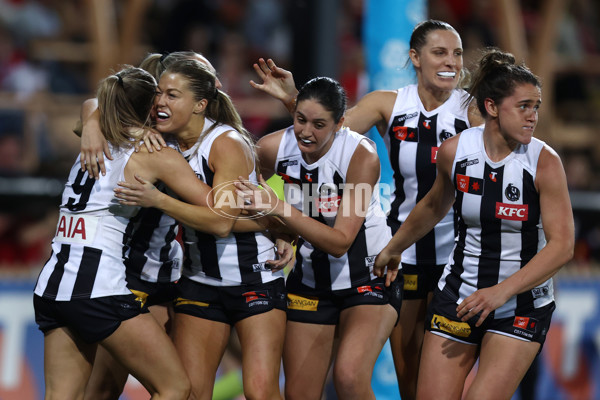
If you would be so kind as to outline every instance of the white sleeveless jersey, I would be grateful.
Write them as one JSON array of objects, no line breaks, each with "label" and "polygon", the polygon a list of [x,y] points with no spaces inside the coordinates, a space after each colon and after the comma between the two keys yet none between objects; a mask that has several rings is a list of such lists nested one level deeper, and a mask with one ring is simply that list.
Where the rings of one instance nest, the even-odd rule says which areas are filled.
[{"label": "white sleeveless jersey", "polygon": [[[276,160],[275,171],[284,180],[284,190],[286,202],[316,220],[333,227],[344,190],[350,161],[357,147],[362,140],[366,140],[376,147],[369,139],[345,128],[337,132],[332,145],[326,154],[313,164],[307,164],[302,156],[292,127],[287,128],[281,139]],[[366,217],[349,251],[341,257],[337,258],[322,251],[300,237],[298,244],[297,257],[295,267],[287,278],[319,290],[336,290],[354,288],[376,278],[372,272],[375,258],[391,238],[391,229],[387,226],[386,217],[381,206],[378,187],[374,187]]]},{"label": "white sleeveless jersey", "polygon": [[[177,281],[180,277],[183,254],[182,247],[176,239],[178,232],[179,222],[155,208],[141,208],[137,215],[131,218],[126,229],[128,240],[124,251],[127,274],[134,276],[144,281],[165,283]],[[160,182],[155,187],[164,192],[169,191],[164,184]],[[176,144],[168,143],[170,147],[176,148]]]},{"label": "white sleeveless jersey", "polygon": [[[534,137],[529,145],[519,145],[513,152],[500,162],[493,162],[487,156],[483,143],[482,126],[461,132],[452,171],[456,192],[455,211],[458,218],[457,226],[458,234],[452,255],[438,284],[439,288],[449,293],[460,302],[478,289],[492,286],[506,279],[528,263],[546,244],[541,222],[539,195],[535,187],[537,165],[544,143]],[[514,296],[494,312],[495,318],[515,316],[515,309],[523,310],[542,307],[553,301],[553,285],[551,279],[528,292]]]},{"label": "white sleeveless jersey", "polygon": [[113,191],[119,181],[124,179],[124,169],[134,149],[122,149],[109,146],[114,160],[105,160],[107,174],[98,180],[81,171],[79,157],[71,169],[63,194],[56,234],[52,242],[52,253],[39,275],[35,290],[36,294],[53,300],[62,301],[117,295],[130,294],[126,282],[126,269],[124,263],[124,246],[127,241],[126,231],[130,218],[136,215],[139,207],[123,206],[118,203]]},{"label": "white sleeveless jersey", "polygon": [[[182,274],[192,280],[214,286],[235,286],[245,284],[265,283],[285,276],[283,271],[272,272],[265,261],[275,259],[274,243],[261,232],[232,233],[224,238],[198,231],[189,226],[183,225],[183,237],[185,256]],[[182,152],[199,179],[212,187],[214,174],[210,169],[208,163],[211,148],[215,139],[227,131],[236,131],[229,125],[217,125],[202,140],[186,151]],[[214,126],[214,121],[205,119],[204,133]],[[257,183],[256,172],[250,174],[250,181]]]},{"label": "white sleeveless jersey", "polygon": [[[389,219],[403,223],[418,201],[422,199],[431,188],[437,175],[436,163],[437,151],[442,142],[469,127],[468,110],[464,105],[469,93],[461,89],[454,90],[449,99],[436,109],[431,111],[426,111],[418,95],[416,84],[398,89],[396,99],[384,140],[387,147],[393,172],[393,180],[395,188],[392,192]],[[438,223],[433,230],[403,252],[401,261],[410,264],[446,264],[451,251],[455,234],[455,220],[452,210],[448,215]]]}]

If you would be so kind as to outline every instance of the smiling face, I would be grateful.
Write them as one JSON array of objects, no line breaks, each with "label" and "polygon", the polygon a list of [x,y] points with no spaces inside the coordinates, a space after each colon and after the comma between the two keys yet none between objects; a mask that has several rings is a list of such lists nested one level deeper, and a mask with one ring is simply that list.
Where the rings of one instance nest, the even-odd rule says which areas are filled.
[{"label": "smiling face", "polygon": [[500,104],[496,104],[490,99],[486,99],[486,105],[489,115],[495,119],[502,135],[511,147],[521,144],[525,145],[531,142],[536,125],[538,121],[538,112],[541,102],[541,89],[537,86],[530,83],[517,84],[511,95],[504,98]]},{"label": "smiling face", "polygon": [[338,123],[335,123],[332,112],[327,110],[318,102],[312,98],[308,98],[297,103],[296,110],[294,116],[294,132],[300,149],[306,162],[312,164],[322,157],[330,149],[336,133],[342,126],[344,118],[342,117]]},{"label": "smiling face", "polygon": [[461,39],[457,33],[452,30],[437,29],[429,32],[424,45],[419,49],[411,49],[409,53],[411,60],[416,71],[419,83],[432,91],[450,91],[456,88],[460,79],[460,75],[463,65],[463,52]]},{"label": "smiling face", "polygon": [[156,127],[160,132],[177,134],[185,130],[188,126],[193,115],[198,113],[204,109],[202,101],[195,101],[193,92],[189,88],[189,84],[187,79],[181,75],[176,73],[166,73],[162,75],[159,83],[155,106],[156,114]]}]

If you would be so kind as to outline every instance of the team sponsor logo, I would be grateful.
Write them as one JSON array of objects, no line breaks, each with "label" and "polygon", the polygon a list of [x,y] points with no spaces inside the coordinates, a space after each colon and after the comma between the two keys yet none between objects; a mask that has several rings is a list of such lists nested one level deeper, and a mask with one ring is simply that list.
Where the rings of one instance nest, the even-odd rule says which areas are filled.
[{"label": "team sponsor logo", "polygon": [[341,202],[341,196],[337,186],[332,183],[323,183],[319,189],[319,193],[320,197],[316,199],[316,205],[317,209],[320,213],[325,214],[330,213],[332,217],[336,214]]},{"label": "team sponsor logo", "polygon": [[453,136],[453,135],[451,132],[444,129],[440,132],[439,137],[440,142],[443,142]]},{"label": "team sponsor logo", "polygon": [[312,177],[312,173],[307,172],[306,174],[305,172],[305,177],[304,177],[306,181],[311,182],[313,181]]},{"label": "team sponsor logo", "polygon": [[337,195],[332,195],[328,196],[317,198],[317,208],[319,212],[323,214],[328,213],[336,213],[338,209],[341,202],[341,196]]},{"label": "team sponsor logo", "polygon": [[396,139],[402,141],[410,141],[414,142],[418,141],[417,138],[417,134],[415,129],[403,126],[397,126],[392,128],[392,130]]},{"label": "team sponsor logo", "polygon": [[364,285],[366,286],[361,286],[357,288],[357,292],[366,296],[370,296],[375,297],[381,299],[383,298],[382,289],[380,286],[376,286]]},{"label": "team sponsor logo", "polygon": [[496,202],[496,218],[501,219],[519,221],[528,221],[528,205],[515,205],[504,203]]},{"label": "team sponsor logo", "polygon": [[140,304],[140,308],[143,308],[146,303],[148,296],[149,296],[148,293],[132,289],[128,289],[136,296],[135,301],[139,303]]},{"label": "team sponsor logo", "polygon": [[506,198],[513,202],[519,200],[520,196],[520,192],[518,188],[509,183],[505,190],[505,194]]},{"label": "team sponsor logo", "polygon": [[280,172],[276,173],[281,177],[284,182],[288,184],[300,184],[302,183],[301,180],[290,176],[284,173]]},{"label": "team sponsor logo", "polygon": [[483,195],[483,183],[484,183],[483,179],[466,176],[467,175],[456,174],[456,185],[458,190],[466,193],[478,195]]},{"label": "team sponsor logo", "polygon": [[375,262],[376,256],[368,256],[366,257],[365,258],[365,266],[369,268],[373,267]]},{"label": "team sponsor logo", "polygon": [[468,160],[464,162],[460,163],[460,168],[464,168],[468,166],[475,165],[479,163],[479,159],[474,159],[472,160]]},{"label": "team sponsor logo", "polygon": [[242,293],[242,296],[245,297],[246,304],[250,307],[261,305],[269,305],[269,299],[268,292],[264,291],[251,291],[249,292]]},{"label": "team sponsor logo", "polygon": [[491,181],[496,182],[497,182],[497,172],[493,171],[491,173],[490,171],[489,177]]},{"label": "team sponsor logo", "polygon": [[418,275],[414,274],[404,274],[404,290],[412,291],[416,291],[418,288]]},{"label": "team sponsor logo", "polygon": [[520,329],[515,329],[517,328],[513,329],[513,333],[519,336],[524,337],[529,339],[533,339],[533,333],[528,332]]},{"label": "team sponsor logo", "polygon": [[431,120],[427,119],[424,119],[426,120],[423,120],[422,124],[424,128],[429,130],[430,128],[431,130],[431,126],[430,124]]},{"label": "team sponsor logo", "polygon": [[531,292],[532,295],[534,299],[536,299],[548,295],[549,291],[549,287],[548,286],[544,286],[542,287],[537,287],[532,289]]},{"label": "team sponsor logo", "polygon": [[431,163],[435,164],[437,161],[437,156],[439,148],[440,147],[432,147],[431,150]]},{"label": "team sponsor logo", "polygon": [[270,271],[270,269],[267,263],[263,262],[261,262],[252,265],[253,272]]},{"label": "team sponsor logo", "polygon": [[437,314],[434,314],[431,323],[431,328],[446,332],[459,337],[469,337],[471,333],[471,329],[468,323],[464,322],[453,321],[446,318]]},{"label": "team sponsor logo", "polygon": [[99,217],[95,216],[71,214],[61,212],[59,216],[55,237],[55,241],[60,242],[64,242],[84,244],[92,244],[94,240],[98,223]]},{"label": "team sponsor logo", "polygon": [[515,316],[514,323],[513,321],[513,326],[520,329],[535,333],[537,328],[537,319],[532,318],[528,317]]},{"label": "team sponsor logo", "polygon": [[288,299],[287,304],[288,309],[298,310],[305,311],[317,311],[319,301],[318,298],[312,297],[306,297],[290,293],[288,293],[287,296]]},{"label": "team sponsor logo", "polygon": [[285,167],[298,165],[298,160],[284,160],[286,161],[282,161],[280,164],[281,167]]},{"label": "team sponsor logo", "polygon": [[186,305],[192,305],[205,308],[205,307],[209,307],[209,303],[187,299],[180,297],[178,297],[175,301],[175,307]]},{"label": "team sponsor logo", "polygon": [[418,112],[413,112],[415,113],[401,115],[397,117],[396,117],[394,122],[397,123],[405,121],[413,118],[417,116],[418,116]]}]

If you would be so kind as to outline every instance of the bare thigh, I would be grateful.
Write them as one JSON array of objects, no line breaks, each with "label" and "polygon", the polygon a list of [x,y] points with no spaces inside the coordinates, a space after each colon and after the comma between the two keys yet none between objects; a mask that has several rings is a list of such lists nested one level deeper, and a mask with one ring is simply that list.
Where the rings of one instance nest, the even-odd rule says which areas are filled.
[{"label": "bare thigh", "polygon": [[173,308],[171,304],[161,304],[159,305],[154,305],[149,307],[148,309],[153,317],[154,317],[159,325],[169,334],[170,332],[170,327],[174,314]]},{"label": "bare thigh", "polygon": [[[123,365],[113,358],[111,354],[102,346],[98,346],[92,372],[86,388],[85,399],[100,400],[118,399],[124,388],[128,378],[129,373]],[[169,310],[170,307],[166,305],[155,305],[148,308],[151,314],[156,320],[161,327],[166,327],[170,319]]]},{"label": "bare thigh", "polygon": [[286,324],[286,315],[283,310],[273,309],[273,310],[246,318],[238,322],[235,326],[236,331],[239,338],[242,352],[242,364],[244,391],[247,398],[272,399],[280,399],[279,378]]},{"label": "bare thigh", "polygon": [[336,326],[304,323],[287,321],[286,334],[284,346],[283,359],[286,380],[285,387],[285,395],[287,400],[301,399],[305,400],[320,399],[322,394],[333,351],[334,337]]},{"label": "bare thigh", "polygon": [[82,399],[86,384],[91,373],[97,345],[86,343],[75,335],[67,328],[62,327],[49,331],[44,337],[44,366],[46,395],[46,400]]},{"label": "bare thigh", "polygon": [[464,383],[477,358],[478,346],[455,341],[426,331],[422,349],[417,388],[417,399],[426,400],[434,399],[438,400],[457,400],[461,399]]},{"label": "bare thigh", "polygon": [[151,394],[166,395],[178,397],[180,391],[188,392],[189,388],[189,382],[173,344],[162,328],[150,314],[143,314],[122,322],[117,330],[100,344],[134,376],[138,379]]},{"label": "bare thigh", "polygon": [[192,385],[192,393],[190,399],[211,399],[217,369],[229,340],[231,329],[230,325],[197,317],[182,313],[176,313],[174,320],[172,336],[177,351]]},{"label": "bare thigh", "polygon": [[339,345],[334,367],[334,381],[339,398],[346,399],[354,398],[359,399],[375,398],[370,384],[374,365],[395,324],[397,317],[397,313],[391,305],[358,305],[341,311],[339,329]]},{"label": "bare thigh", "polygon": [[478,368],[476,376],[466,395],[465,399],[481,400],[488,399],[510,399],[516,390],[540,348],[540,343],[525,341],[499,334],[489,332],[484,335],[482,342]]},{"label": "bare thigh", "polygon": [[123,390],[129,375],[127,369],[116,360],[112,356],[104,347],[98,346],[93,366],[92,372],[85,390],[85,399],[96,400],[101,400],[118,399]]}]

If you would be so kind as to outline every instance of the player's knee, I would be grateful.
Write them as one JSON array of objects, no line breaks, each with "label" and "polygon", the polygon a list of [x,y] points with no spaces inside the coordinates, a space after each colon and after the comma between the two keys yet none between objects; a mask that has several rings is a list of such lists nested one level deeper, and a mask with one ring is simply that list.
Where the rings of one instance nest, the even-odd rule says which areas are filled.
[{"label": "player's knee", "polygon": [[370,387],[370,376],[361,371],[361,369],[353,365],[347,363],[343,366],[338,364],[334,366],[334,370],[333,377],[336,390],[339,396],[343,398],[351,398],[362,392],[366,387]]},{"label": "player's knee", "polygon": [[257,374],[260,376],[254,376],[248,379],[244,383],[244,395],[247,399],[256,400],[268,400],[280,398],[278,381],[277,381],[267,375],[270,375],[265,373],[263,374]]},{"label": "player's knee", "polygon": [[186,377],[180,377],[182,378],[175,381],[171,381],[168,387],[159,390],[160,397],[161,399],[178,400],[186,400],[190,398],[191,388],[190,380]]}]

